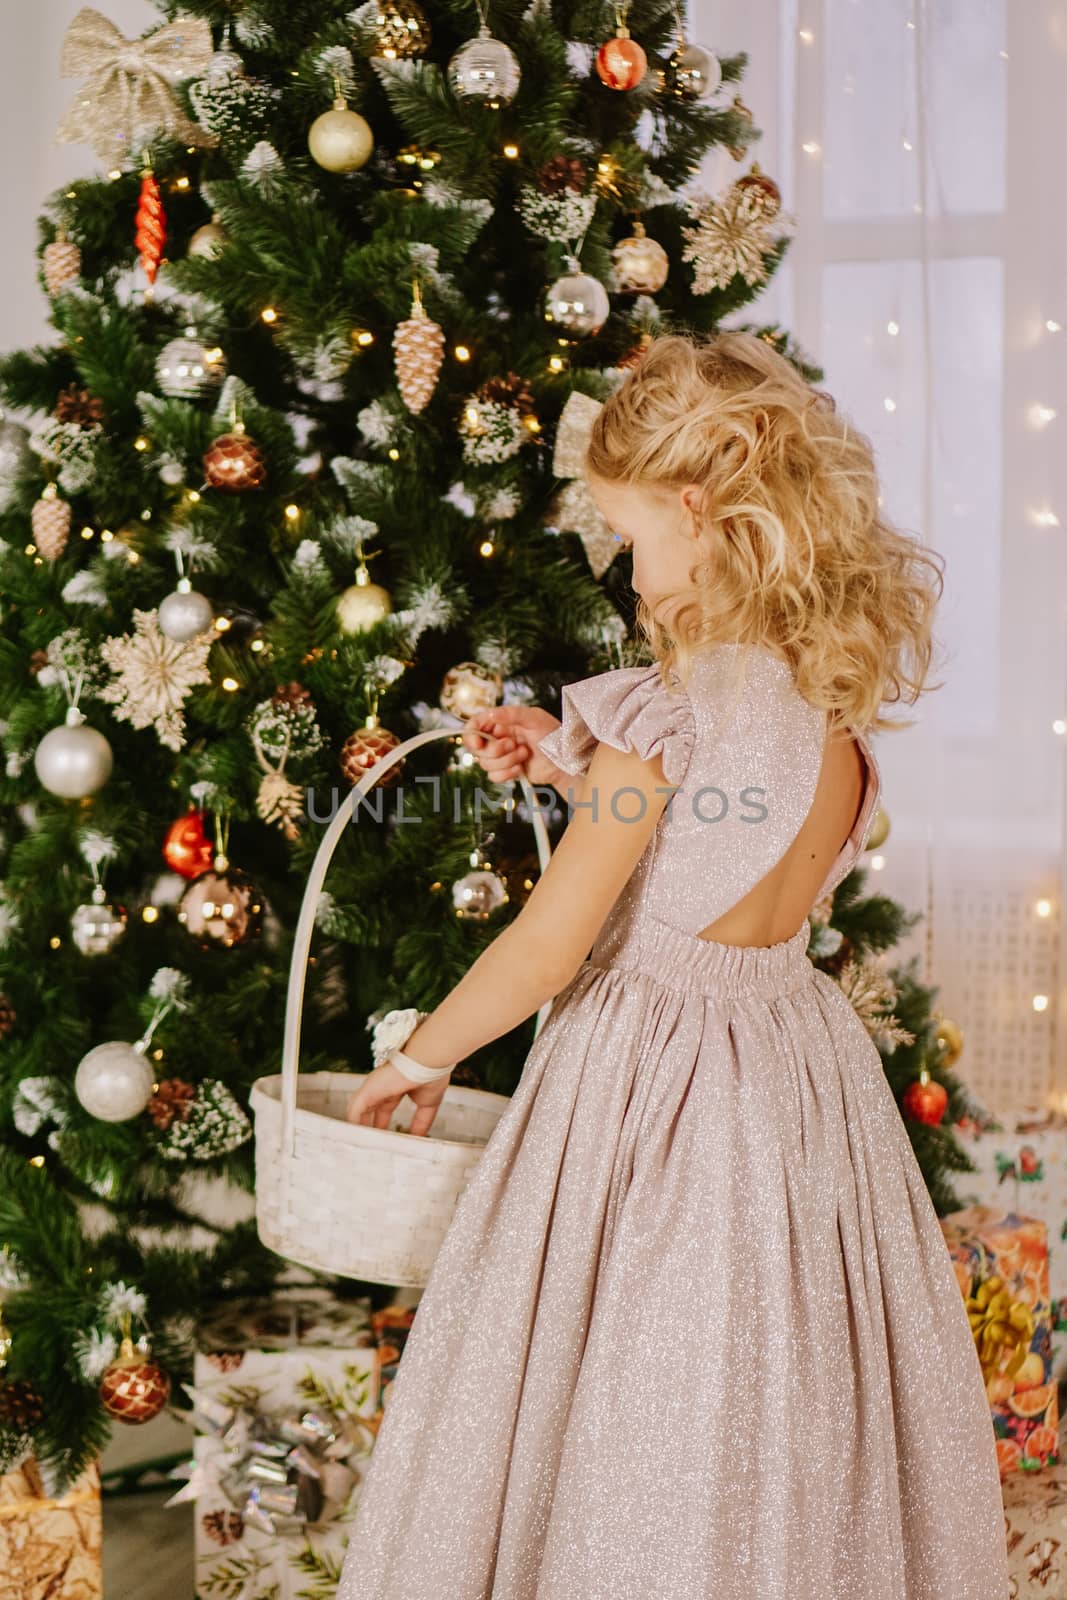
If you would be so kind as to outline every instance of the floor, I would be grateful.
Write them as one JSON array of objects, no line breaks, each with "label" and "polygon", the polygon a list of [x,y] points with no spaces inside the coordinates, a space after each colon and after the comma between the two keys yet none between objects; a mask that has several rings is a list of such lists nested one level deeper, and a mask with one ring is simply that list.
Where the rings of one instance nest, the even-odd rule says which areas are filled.
[{"label": "floor", "polygon": [[[142,1480],[160,1486],[134,1493],[104,1494],[103,1503],[104,1600],[194,1600],[193,1526],[195,1509],[188,1502],[167,1510],[165,1503],[181,1485],[155,1472]],[[191,1455],[191,1431],[166,1413],[141,1428],[116,1428],[101,1461],[102,1473],[106,1475],[138,1468],[146,1461],[170,1459],[179,1455]]]}]

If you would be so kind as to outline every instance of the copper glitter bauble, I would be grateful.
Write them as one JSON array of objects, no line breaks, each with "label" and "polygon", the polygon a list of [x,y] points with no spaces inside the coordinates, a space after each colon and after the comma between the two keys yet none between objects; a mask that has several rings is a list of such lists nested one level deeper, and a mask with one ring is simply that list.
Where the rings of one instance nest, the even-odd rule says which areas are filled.
[{"label": "copper glitter bauble", "polygon": [[9,1037],[14,1030],[17,1019],[17,1015],[9,998],[5,994],[0,994],[0,1040]]},{"label": "copper glitter bauble", "polygon": [[624,91],[634,88],[641,82],[647,71],[647,56],[642,47],[624,30],[600,47],[595,58],[596,71],[602,82],[613,90]]},{"label": "copper glitter bauble", "polygon": [[654,294],[664,286],[669,272],[669,258],[663,246],[648,236],[642,223],[635,221],[633,235],[622,239],[613,247],[612,256],[619,292]]},{"label": "copper glitter bauble", "polygon": [[932,1126],[940,1124],[948,1104],[948,1093],[942,1085],[931,1078],[924,1069],[919,1079],[909,1085],[902,1096],[902,1107],[906,1115],[915,1121]]},{"label": "copper glitter bauble", "polygon": [[[341,752],[340,761],[341,770],[348,781],[354,785],[381,759],[397,747],[401,742],[397,736],[379,724],[365,726],[357,730],[346,740]],[[373,787],[388,787],[399,782],[405,763],[402,759],[384,774]]]},{"label": "copper glitter bauble", "polygon": [[99,1394],[102,1407],[116,1420],[133,1426],[146,1423],[161,1412],[170,1397],[170,1378],[159,1365],[137,1350],[130,1338],[123,1338],[119,1356],[107,1368],[100,1383]]},{"label": "copper glitter bauble", "polygon": [[468,661],[456,665],[445,674],[440,694],[440,703],[443,709],[465,720],[478,712],[492,708],[499,703],[503,688],[502,676],[481,663],[474,661]]},{"label": "copper glitter bauble", "polygon": [[215,489],[233,493],[250,491],[260,488],[266,480],[267,472],[266,458],[261,448],[241,428],[215,438],[203,458],[203,467],[208,484]]},{"label": "copper glitter bauble", "polygon": [[205,831],[206,811],[194,807],[171,824],[165,835],[162,848],[163,857],[170,869],[186,879],[193,879],[210,870],[214,860],[214,846]]},{"label": "copper glitter bauble", "polygon": [[753,213],[767,220],[775,218],[781,210],[782,198],[779,188],[772,179],[761,171],[758,163],[754,163],[752,170],[736,180],[735,187],[746,195],[750,209]]},{"label": "copper glitter bauble", "polygon": [[256,940],[262,931],[264,903],[260,890],[247,875],[228,866],[221,868],[217,861],[215,867],[201,874],[188,885],[178,904],[177,918],[203,948],[231,948]]},{"label": "copper glitter bauble", "polygon": [[415,0],[381,0],[373,22],[376,44],[373,55],[390,59],[408,59],[426,55],[432,41],[432,32],[429,20]]}]

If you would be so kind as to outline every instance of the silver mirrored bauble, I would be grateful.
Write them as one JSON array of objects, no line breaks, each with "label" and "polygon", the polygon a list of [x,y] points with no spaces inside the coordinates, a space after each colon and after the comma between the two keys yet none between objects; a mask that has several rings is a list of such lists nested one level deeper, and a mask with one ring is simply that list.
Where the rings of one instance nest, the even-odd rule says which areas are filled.
[{"label": "silver mirrored bauble", "polygon": [[188,328],[184,335],[172,339],[164,347],[156,360],[156,376],[163,394],[175,398],[204,398],[221,384],[226,372],[225,358],[221,349],[214,346],[207,346]]},{"label": "silver mirrored bauble", "polygon": [[484,920],[496,909],[508,900],[507,888],[499,875],[490,870],[471,870],[453,884],[453,903],[458,918]]},{"label": "silver mirrored bauble", "polygon": [[113,753],[107,740],[101,733],[78,720],[53,729],[42,739],[35,752],[34,763],[37,776],[43,787],[60,798],[81,799],[95,793],[107,780],[113,768]]},{"label": "silver mirrored bauble", "polygon": [[112,1041],[100,1045],[89,1051],[77,1068],[74,1085],[77,1098],[86,1111],[95,1118],[107,1122],[119,1122],[132,1119],[144,1110],[153,1092],[153,1073],[143,1053],[134,1046],[120,1041]]},{"label": "silver mirrored bauble", "polygon": [[576,337],[596,333],[607,319],[610,311],[610,301],[604,285],[597,279],[583,272],[571,272],[557,280],[547,292],[545,317]]},{"label": "silver mirrored bauble", "polygon": [[481,100],[493,108],[511,103],[518,91],[522,75],[518,61],[508,46],[491,35],[484,24],[479,34],[456,51],[448,64],[448,80],[453,91],[459,98]]},{"label": "silver mirrored bauble", "polygon": [[688,101],[709,100],[722,84],[722,71],[720,63],[714,52],[692,43],[680,42],[670,56],[662,74],[663,86],[669,94]]},{"label": "silver mirrored bauble", "polygon": [[72,940],[79,951],[87,957],[109,954],[126,930],[127,914],[125,909],[107,903],[103,887],[99,885],[94,889],[91,903],[85,903],[75,908],[71,923]]},{"label": "silver mirrored bauble", "polygon": [[184,578],[179,581],[176,591],[165,597],[159,606],[158,619],[160,630],[167,637],[176,642],[187,642],[206,632],[212,625],[214,618],[214,608],[206,597],[192,589],[189,580]]}]

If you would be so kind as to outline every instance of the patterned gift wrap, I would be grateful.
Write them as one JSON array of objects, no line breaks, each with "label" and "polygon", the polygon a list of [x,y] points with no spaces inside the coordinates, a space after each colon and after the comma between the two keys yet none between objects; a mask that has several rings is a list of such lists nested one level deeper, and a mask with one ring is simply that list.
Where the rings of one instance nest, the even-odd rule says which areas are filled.
[{"label": "patterned gift wrap", "polygon": [[1048,1234],[1052,1333],[1052,1371],[1057,1380],[1067,1379],[1067,1123],[1060,1114],[1052,1113],[1044,1121],[1018,1122],[1008,1129],[990,1120],[958,1122],[953,1129],[977,1171],[957,1175],[955,1182],[962,1203],[966,1206],[977,1204],[1002,1206],[1046,1222]]},{"label": "patterned gift wrap", "polygon": [[1017,1470],[1032,1472],[1058,1459],[1058,1389],[1052,1374],[1047,1228],[1044,1222],[993,1206],[974,1206],[940,1219],[975,1334],[989,1396],[1002,1478]]},{"label": "patterned gift wrap", "polygon": [[94,1462],[62,1496],[49,1496],[33,1458],[0,1477],[0,1596],[10,1600],[103,1600],[102,1531],[99,1467]]},{"label": "patterned gift wrap", "polygon": [[236,1302],[201,1324],[190,1395],[198,1429],[187,1486],[171,1501],[194,1499],[196,1600],[333,1600],[360,1487],[380,1420],[385,1371],[395,1372],[413,1312],[394,1307],[372,1314],[369,1300],[341,1300],[326,1291],[302,1289],[277,1293],[268,1300]]},{"label": "patterned gift wrap", "polygon": [[1060,1461],[1035,1472],[1011,1473],[1003,1482],[1004,1507],[1010,1578],[1008,1600],[1067,1600],[1067,1437],[1066,1417],[1060,1425]]}]

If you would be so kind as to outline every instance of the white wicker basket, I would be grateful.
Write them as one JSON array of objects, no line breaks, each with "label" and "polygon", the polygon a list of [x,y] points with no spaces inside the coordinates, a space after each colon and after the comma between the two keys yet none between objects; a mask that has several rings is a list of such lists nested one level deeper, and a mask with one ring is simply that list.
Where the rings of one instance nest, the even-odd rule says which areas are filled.
[{"label": "white wicker basket", "polygon": [[[312,865],[295,933],[288,990],[281,1074],[256,1080],[249,1100],[255,1116],[256,1212],[261,1241],[290,1261],[335,1275],[404,1287],[423,1287],[470,1174],[509,1100],[504,1096],[454,1085],[448,1086],[428,1136],[413,1136],[405,1131],[415,1107],[405,1097],[386,1131],[345,1121],[346,1103],[365,1075],[321,1072],[299,1076],[300,1033],[306,971],[318,902],[332,856],[363,795],[408,752],[435,739],[456,738],[457,728],[425,731],[400,744],[368,770],[329,825]],[[519,780],[532,818],[541,871],[549,860],[548,834],[529,783]],[[551,1001],[538,1012],[535,1037],[547,1016]]]}]

